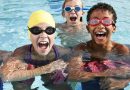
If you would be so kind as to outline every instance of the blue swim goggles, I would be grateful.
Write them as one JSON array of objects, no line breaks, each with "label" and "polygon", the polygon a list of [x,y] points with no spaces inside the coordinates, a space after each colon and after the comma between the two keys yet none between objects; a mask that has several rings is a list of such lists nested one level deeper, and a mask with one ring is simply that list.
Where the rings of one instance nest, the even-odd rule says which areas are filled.
[{"label": "blue swim goggles", "polygon": [[82,7],[77,6],[73,7],[67,6],[63,9],[65,10],[63,11],[70,12],[73,10],[77,12],[84,9],[80,8]]}]

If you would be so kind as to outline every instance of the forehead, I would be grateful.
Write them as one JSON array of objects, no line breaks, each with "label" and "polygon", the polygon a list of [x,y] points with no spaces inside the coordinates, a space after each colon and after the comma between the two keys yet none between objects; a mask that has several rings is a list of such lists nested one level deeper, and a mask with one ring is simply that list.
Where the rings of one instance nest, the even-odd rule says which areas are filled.
[{"label": "forehead", "polygon": [[91,14],[90,17],[91,18],[97,18],[101,19],[105,17],[113,18],[113,14],[107,10],[99,9],[94,10]]},{"label": "forehead", "polygon": [[65,6],[74,6],[79,5],[77,6],[82,6],[82,4],[81,0],[71,0],[67,2],[66,1]]},{"label": "forehead", "polygon": [[45,28],[51,25],[48,24],[43,22],[44,23],[40,23],[36,25],[34,25],[42,28]]}]

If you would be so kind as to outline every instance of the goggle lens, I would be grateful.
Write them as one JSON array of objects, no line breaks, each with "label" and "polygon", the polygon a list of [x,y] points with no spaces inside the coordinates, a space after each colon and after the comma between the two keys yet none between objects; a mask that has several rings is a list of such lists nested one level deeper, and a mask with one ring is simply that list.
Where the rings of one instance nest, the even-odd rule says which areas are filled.
[{"label": "goggle lens", "polygon": [[113,24],[113,21],[112,20],[108,18],[104,18],[101,20],[97,18],[93,18],[89,20],[91,21],[88,22],[89,25],[94,26],[101,24],[100,23],[104,25],[105,26],[109,26]]},{"label": "goggle lens", "polygon": [[67,12],[72,12],[70,11],[75,10],[77,12],[81,10],[82,9],[78,6],[72,7],[68,6],[63,9]]},{"label": "goggle lens", "polygon": [[44,32],[49,35],[53,34],[54,32],[55,34],[56,29],[50,26],[48,27],[44,30],[43,31],[40,27],[34,26],[36,27],[28,28],[29,30],[32,34],[37,35],[43,32]]},{"label": "goggle lens", "polygon": [[76,6],[75,8],[75,12],[76,10],[77,12],[81,10],[82,9],[78,6]]},{"label": "goggle lens", "polygon": [[68,12],[72,11],[71,10],[71,8],[69,7],[65,7],[64,10]]}]

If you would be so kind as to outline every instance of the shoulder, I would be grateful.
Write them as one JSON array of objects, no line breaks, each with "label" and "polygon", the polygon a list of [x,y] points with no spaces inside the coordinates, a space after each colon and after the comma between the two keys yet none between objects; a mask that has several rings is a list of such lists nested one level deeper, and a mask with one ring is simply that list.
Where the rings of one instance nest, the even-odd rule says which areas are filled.
[{"label": "shoulder", "polygon": [[57,28],[61,31],[65,31],[69,28],[68,27],[66,23],[56,23],[56,28]]},{"label": "shoulder", "polygon": [[72,53],[71,54],[72,50],[71,49],[60,46],[56,45],[53,46],[57,49],[57,51],[59,54],[59,58],[60,58],[66,61],[67,60],[70,58]]},{"label": "shoulder", "polygon": [[19,47],[15,49],[12,55],[14,57],[20,57],[24,56],[28,51],[29,53],[29,46],[31,45],[25,45],[20,47]]},{"label": "shoulder", "polygon": [[56,23],[56,28],[60,28],[58,27],[62,25],[61,23]]},{"label": "shoulder", "polygon": [[10,57],[12,53],[11,51],[6,51],[0,50],[0,65],[2,61],[3,62],[6,62],[6,59]]},{"label": "shoulder", "polygon": [[74,50],[79,50],[77,51],[84,50],[87,48],[87,43],[81,43],[77,45],[74,47]]},{"label": "shoulder", "polygon": [[72,50],[70,48],[66,48],[61,46],[55,45],[54,46],[58,51],[60,54],[61,55],[67,54]]},{"label": "shoulder", "polygon": [[63,28],[65,24],[63,23],[56,23],[56,28],[60,28],[59,29]]},{"label": "shoulder", "polygon": [[129,48],[125,45],[117,43],[114,43],[114,48],[116,49],[117,53],[122,54],[127,54],[125,55],[129,54]]}]

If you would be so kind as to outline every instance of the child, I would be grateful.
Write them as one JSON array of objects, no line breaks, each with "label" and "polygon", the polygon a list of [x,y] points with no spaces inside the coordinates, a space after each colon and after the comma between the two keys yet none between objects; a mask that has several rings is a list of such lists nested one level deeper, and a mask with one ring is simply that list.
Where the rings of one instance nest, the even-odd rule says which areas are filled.
[{"label": "child", "polygon": [[55,26],[55,22],[52,16],[47,12],[42,10],[38,10],[38,11],[33,12],[30,17],[28,23],[28,30],[30,39],[32,43],[28,45],[23,46],[18,48],[13,52],[12,56],[2,68],[2,77],[3,81],[7,82],[11,81],[13,85],[14,90],[31,90],[31,88],[30,87],[34,80],[34,77],[40,75],[41,75],[42,79],[44,82],[44,86],[50,90],[71,90],[71,87],[65,82],[58,84],[64,80],[65,80],[66,74],[62,74],[63,72],[63,71],[67,65],[66,61],[69,59],[68,55],[70,54],[70,50],[68,49],[66,49],[56,45],[54,45],[55,37],[55,30],[56,32]]},{"label": "child", "polygon": [[[124,60],[125,56],[129,55],[129,48],[124,45],[118,43],[111,40],[112,33],[116,31],[116,20],[117,18],[116,13],[112,6],[108,4],[104,3],[99,3],[95,5],[88,11],[87,19],[88,25],[86,26],[88,31],[91,35],[92,40],[89,41],[85,43],[81,43],[75,47],[75,50],[82,52],[82,58],[80,57],[76,57],[71,60],[69,66],[69,74],[68,78],[71,80],[78,81],[82,81],[81,87],[82,85],[82,90],[123,90],[123,88],[127,85],[130,80],[130,79],[120,79],[124,76],[125,78],[126,73],[129,73],[130,69],[130,65],[127,64],[121,61],[122,57]],[[107,76],[110,76],[111,77],[111,75],[116,75],[113,77],[118,77],[116,78],[107,78]],[[82,59],[86,61],[83,62]],[[82,82],[85,81],[87,82]]]},{"label": "child", "polygon": [[0,65],[3,63],[5,63],[7,58],[10,56],[11,56],[11,51],[0,50]]},{"label": "child", "polygon": [[[0,50],[0,75],[1,77],[1,71],[2,73],[1,69],[1,65],[6,62],[6,60],[11,54],[11,52],[10,51],[6,51]],[[1,90],[3,90],[3,83],[0,77],[0,89]]]},{"label": "child", "polygon": [[72,48],[73,46],[78,44],[84,41],[86,41],[90,40],[90,36],[87,31],[86,29],[86,25],[84,24],[82,18],[84,17],[82,17],[84,13],[83,10],[83,4],[81,0],[65,0],[62,7],[62,15],[66,20],[66,22],[64,23],[58,23],[57,22],[56,27],[60,30],[58,36],[61,40],[61,42],[62,46],[67,47],[68,47]]}]

